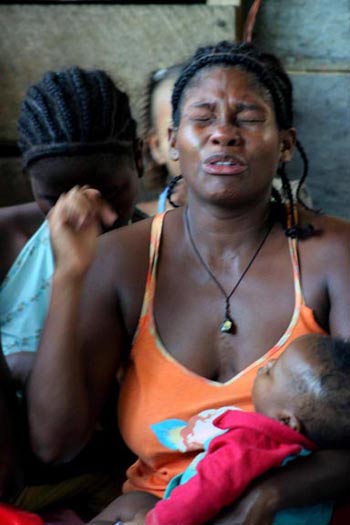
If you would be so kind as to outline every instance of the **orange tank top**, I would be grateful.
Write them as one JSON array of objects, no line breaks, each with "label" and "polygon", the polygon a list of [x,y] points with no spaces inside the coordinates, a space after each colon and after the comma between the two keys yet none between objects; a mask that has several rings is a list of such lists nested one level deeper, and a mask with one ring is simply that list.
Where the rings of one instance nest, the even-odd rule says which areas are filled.
[{"label": "orange tank top", "polygon": [[258,368],[270,359],[279,356],[290,342],[299,336],[310,333],[325,333],[323,329],[317,324],[311,309],[305,305],[301,288],[296,238],[288,240],[293,269],[295,293],[295,308],[287,330],[276,344],[259,359],[225,383],[209,380],[187,369],[169,354],[158,336],[153,314],[158,254],[164,217],[164,213],[154,217],[151,230],[149,267],[141,315],[130,354],[130,360],[122,383],[118,411],[119,425],[123,438],[129,447],[139,458],[128,470],[124,491],[143,490],[162,497],[170,479],[185,469],[195,453],[183,453],[169,450],[159,443],[150,425],[166,419],[177,419],[186,420],[205,409],[223,406],[234,405],[244,410],[253,410],[251,395],[252,385]]}]

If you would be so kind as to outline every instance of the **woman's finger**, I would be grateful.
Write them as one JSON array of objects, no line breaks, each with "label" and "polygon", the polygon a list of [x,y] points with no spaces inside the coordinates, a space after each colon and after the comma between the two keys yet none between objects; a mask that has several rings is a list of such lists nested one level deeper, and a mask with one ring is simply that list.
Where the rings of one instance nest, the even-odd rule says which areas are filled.
[{"label": "woman's finger", "polygon": [[106,226],[110,226],[118,219],[118,215],[114,209],[102,198],[101,193],[97,190],[88,186],[84,186],[82,189],[84,196],[94,203],[96,213],[100,221]]}]

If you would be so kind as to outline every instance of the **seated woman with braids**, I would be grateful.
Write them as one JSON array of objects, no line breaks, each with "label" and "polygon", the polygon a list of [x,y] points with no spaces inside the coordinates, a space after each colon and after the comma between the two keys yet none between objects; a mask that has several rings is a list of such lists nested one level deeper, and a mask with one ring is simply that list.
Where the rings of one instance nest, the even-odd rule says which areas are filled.
[{"label": "seated woman with braids", "polygon": [[[115,376],[119,378],[118,424],[125,441],[139,459],[128,470],[124,490],[129,498],[116,500],[90,523],[112,524],[129,520],[137,510],[150,510],[163,495],[169,481],[189,465],[194,454],[166,449],[155,437],[151,425],[167,419],[187,421],[200,411],[231,405],[252,411],[252,385],[258,369],[281,354],[292,341],[304,334],[328,334],[346,339],[350,337],[350,313],[349,223],[320,215],[295,203],[285,168],[296,148],[305,156],[293,126],[292,83],[278,60],[250,44],[221,42],[216,45],[198,49],[177,80],[172,97],[171,155],[178,162],[188,186],[188,205],[99,237],[96,256],[92,258],[93,220],[80,226],[73,220],[62,220],[66,205],[64,197],[50,217],[53,245],[57,263],[49,312],[28,386],[29,419],[32,445],[45,461],[55,461],[75,455],[90,436]],[[274,471],[257,480],[236,504],[212,520],[210,525],[270,525],[279,509],[315,504],[324,500],[340,500],[348,495],[349,450],[321,450]],[[285,204],[271,183],[277,171],[283,182]]]},{"label": "seated woman with braids", "polygon": [[45,217],[57,200],[59,196],[77,186],[90,185],[99,190],[101,196],[110,204],[112,212],[110,220],[115,228],[129,221],[134,211],[137,189],[137,178],[141,173],[140,154],[136,133],[136,124],[131,114],[127,95],[118,89],[105,71],[87,71],[74,67],[63,71],[46,73],[41,81],[29,88],[21,106],[18,124],[19,140],[25,172],[30,180],[35,201],[27,204],[5,208],[0,211],[0,244],[2,257],[0,263],[0,319],[2,348],[14,378],[23,384],[29,371],[40,337],[42,325],[47,311],[54,264],[54,259],[50,245],[48,224]]},{"label": "seated woman with braids", "polygon": [[[24,170],[30,179],[35,200],[31,203],[0,209],[0,319],[1,345],[14,382],[20,392],[25,384],[39,343],[42,327],[47,313],[55,264],[46,217],[62,193],[67,193],[67,203],[72,202],[69,213],[79,222],[79,209],[92,203],[98,207],[105,200],[104,229],[116,228],[142,217],[142,213],[135,211],[138,179],[142,172],[141,152],[136,133],[136,123],[131,114],[128,96],[118,88],[104,71],[95,70],[89,71],[74,67],[58,72],[47,72],[39,83],[29,88],[21,106],[18,128]],[[55,469],[48,469],[37,463],[26,450],[26,485],[45,484],[44,490],[26,489],[16,498],[16,503],[25,508],[37,509],[54,501],[71,499],[76,494],[84,493],[95,513],[106,505],[115,493],[116,482],[111,480],[110,471],[116,455],[110,456],[109,435],[108,431],[95,433],[93,442],[75,462]],[[107,498],[96,496],[94,505],[91,495],[87,498],[87,486],[96,493],[107,490]],[[5,363],[0,369],[0,384],[5,378]],[[78,191],[77,186],[92,185],[97,190],[85,189]],[[16,442],[15,432],[8,426],[12,442]],[[0,404],[9,404],[0,391]],[[3,464],[3,468],[12,478],[11,468]],[[96,463],[95,454],[105,453]],[[47,481],[52,484],[52,490],[48,490]],[[100,480],[107,478],[104,488]],[[95,471],[102,474],[99,480],[96,476]],[[74,207],[78,199],[80,206]],[[22,432],[22,443],[26,439]],[[63,484],[59,490],[57,483]],[[12,495],[7,491],[7,499]]]}]

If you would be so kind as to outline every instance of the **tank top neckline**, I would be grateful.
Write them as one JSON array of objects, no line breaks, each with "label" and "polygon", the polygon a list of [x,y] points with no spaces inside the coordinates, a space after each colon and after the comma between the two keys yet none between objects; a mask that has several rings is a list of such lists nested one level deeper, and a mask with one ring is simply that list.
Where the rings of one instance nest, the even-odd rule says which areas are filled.
[{"label": "tank top neckline", "polygon": [[305,303],[301,286],[299,259],[298,252],[297,239],[293,238],[288,238],[289,251],[290,255],[293,273],[294,291],[294,309],[289,323],[285,331],[276,343],[259,358],[228,380],[224,382],[209,379],[189,369],[181,363],[168,352],[160,337],[154,317],[154,301],[156,285],[156,277],[159,252],[165,214],[169,212],[167,211],[154,216],[151,228],[149,259],[149,265],[140,319],[134,338],[132,348],[135,345],[141,330],[141,320],[148,321],[148,328],[154,337],[156,345],[156,350],[168,361],[172,362],[176,367],[192,377],[217,387],[224,387],[230,385],[239,379],[242,375],[246,374],[253,369],[261,365],[264,361],[268,359],[284,345],[291,335],[299,320],[301,311],[304,309],[310,312],[314,322],[318,326],[312,310]]}]

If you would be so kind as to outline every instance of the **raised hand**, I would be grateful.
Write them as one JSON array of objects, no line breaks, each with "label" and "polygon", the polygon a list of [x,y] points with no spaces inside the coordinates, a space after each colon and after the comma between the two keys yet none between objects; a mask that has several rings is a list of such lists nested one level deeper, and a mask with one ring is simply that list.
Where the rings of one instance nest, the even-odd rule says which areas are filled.
[{"label": "raised hand", "polygon": [[111,226],[117,220],[117,215],[101,197],[99,191],[87,186],[75,187],[66,194],[62,194],[49,215],[51,241],[56,261],[56,270],[62,273],[67,273],[75,275],[84,275],[94,256],[96,247],[97,237],[101,232],[101,225]]}]

